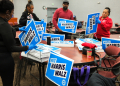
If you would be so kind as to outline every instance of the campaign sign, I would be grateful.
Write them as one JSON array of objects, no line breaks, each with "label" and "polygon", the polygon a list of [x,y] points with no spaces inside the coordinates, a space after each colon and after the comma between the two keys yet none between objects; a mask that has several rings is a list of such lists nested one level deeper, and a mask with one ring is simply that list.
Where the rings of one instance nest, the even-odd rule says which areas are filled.
[{"label": "campaign sign", "polygon": [[86,35],[93,33],[95,33],[97,30],[97,25],[99,25],[95,23],[95,20],[100,18],[99,17],[100,13],[96,13],[92,14],[89,14],[88,16],[86,30]]},{"label": "campaign sign", "polygon": [[47,41],[47,37],[51,37],[51,41],[64,41],[65,35],[58,34],[54,34],[44,33],[42,37],[42,41],[43,40]]},{"label": "campaign sign", "polygon": [[[20,36],[19,34],[19,39],[21,43],[22,47],[23,46],[34,44],[34,45],[40,42],[41,41],[38,35],[35,25],[34,20],[29,21],[31,22],[26,26],[26,32],[22,31],[24,32],[21,32]],[[27,52],[29,51],[25,51],[25,55]]]},{"label": "campaign sign", "polygon": [[70,33],[76,33],[76,32],[78,21],[76,21],[65,19],[59,18],[58,21],[58,26],[62,31]]},{"label": "campaign sign", "polygon": [[53,82],[59,86],[67,86],[69,81],[69,79],[71,72],[73,64],[74,61],[71,59],[60,54],[54,53],[54,52],[50,54],[50,56],[47,67],[46,72],[46,77]]},{"label": "campaign sign", "polygon": [[60,53],[61,48],[56,48],[58,47],[50,46],[45,44],[39,43],[41,44],[37,44],[37,48],[34,50],[39,50],[39,49],[51,51],[55,51],[53,52],[59,51]]},{"label": "campaign sign", "polygon": [[[42,34],[45,33],[46,33],[46,25],[47,23],[43,21],[35,21],[35,25],[38,32],[39,37],[42,39]],[[28,19],[27,23],[28,25],[30,21]]]},{"label": "campaign sign", "polygon": [[74,41],[51,41],[51,43],[60,44],[74,44]]},{"label": "campaign sign", "polygon": [[120,47],[120,39],[118,39],[106,38],[102,37],[102,48],[104,51],[107,47],[112,45],[113,46]]}]

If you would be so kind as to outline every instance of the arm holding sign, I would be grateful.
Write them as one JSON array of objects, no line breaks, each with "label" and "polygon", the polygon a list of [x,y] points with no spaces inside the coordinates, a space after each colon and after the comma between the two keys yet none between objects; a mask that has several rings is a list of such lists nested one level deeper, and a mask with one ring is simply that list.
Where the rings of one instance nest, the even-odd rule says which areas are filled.
[{"label": "arm holding sign", "polygon": [[102,21],[101,24],[102,29],[107,30],[105,31],[110,31],[110,30],[112,27],[113,23],[111,18],[107,19],[106,21]]},{"label": "arm holding sign", "polygon": [[35,13],[32,13],[33,17],[35,21],[41,21],[36,15]]},{"label": "arm holding sign", "polygon": [[19,31],[24,31],[25,32],[26,31],[25,27],[27,26],[22,26],[24,27],[19,28]]},{"label": "arm holding sign", "polygon": [[110,30],[112,27],[113,23],[111,18],[109,18],[110,12],[110,8],[108,7],[106,7],[103,12],[101,17],[99,19],[95,19],[97,20],[95,21],[98,25],[96,33],[94,34],[94,38],[98,38],[96,39],[101,40],[101,37],[105,37],[109,38],[110,36]]},{"label": "arm holding sign", "polygon": [[16,52],[27,51],[29,49],[35,48],[35,45],[32,45],[32,47],[30,46],[16,46],[15,44],[14,35],[14,31],[12,27],[7,23],[4,23],[0,25],[0,29],[1,27],[0,32],[1,36],[0,34],[0,39],[3,39],[1,40],[0,41],[0,51],[5,52]]},{"label": "arm holding sign", "polygon": [[101,21],[98,19],[96,19],[96,23],[101,25],[102,29],[107,30],[105,31],[109,31],[112,27],[112,25],[113,23],[111,18],[106,19],[108,20],[101,20]]},{"label": "arm holding sign", "polygon": [[53,24],[57,30],[59,28],[57,24],[58,20],[58,8],[54,13],[52,21],[53,21]]},{"label": "arm holding sign", "polygon": [[57,24],[58,20],[58,13],[59,15],[58,11],[60,10],[57,9],[54,14],[53,17],[52,22],[53,20],[53,25],[54,25],[56,29],[58,29],[59,32],[63,32],[62,31],[58,26]]}]

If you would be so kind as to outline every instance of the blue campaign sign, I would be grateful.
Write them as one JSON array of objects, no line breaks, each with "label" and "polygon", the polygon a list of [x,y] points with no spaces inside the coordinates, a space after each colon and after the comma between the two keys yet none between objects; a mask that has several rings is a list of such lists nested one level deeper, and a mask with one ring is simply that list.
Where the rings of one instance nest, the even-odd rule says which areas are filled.
[{"label": "blue campaign sign", "polygon": [[120,39],[118,39],[106,38],[102,37],[102,48],[104,51],[107,47],[112,45],[113,46],[120,47]]},{"label": "blue campaign sign", "polygon": [[[26,32],[21,32],[20,36],[19,34],[19,39],[21,43],[22,46],[31,45],[29,44],[34,44],[35,45],[41,41],[39,37],[38,33],[36,29],[35,24],[33,20],[29,21],[31,22],[26,26]],[[26,54],[28,51],[25,51]]]},{"label": "blue campaign sign", "polygon": [[[42,39],[42,34],[45,33],[46,33],[46,25],[47,23],[43,21],[35,21],[35,25],[38,32],[40,38]],[[30,21],[28,19],[27,23],[28,25]]]},{"label": "blue campaign sign", "polygon": [[59,86],[67,86],[69,81],[69,79],[71,72],[73,64],[74,61],[71,59],[64,56],[60,54],[58,54],[54,52],[50,54],[50,56],[47,67],[46,72],[46,77],[53,82]]},{"label": "blue campaign sign", "polygon": [[60,44],[74,44],[74,41],[51,41],[51,43]]},{"label": "blue campaign sign", "polygon": [[51,37],[51,41],[64,41],[65,35],[58,34],[54,34],[44,33],[42,37],[42,40],[45,40],[46,42],[47,38],[48,37],[50,36]]},{"label": "blue campaign sign", "polygon": [[95,23],[95,20],[99,18],[100,13],[96,13],[92,14],[89,14],[88,16],[86,30],[86,35],[93,33],[95,33],[97,30],[97,25],[99,25]]},{"label": "blue campaign sign", "polygon": [[101,42],[97,40],[92,38],[88,38],[82,39],[78,38],[77,40],[83,42],[92,43],[96,43]]},{"label": "blue campaign sign", "polygon": [[65,19],[59,18],[58,21],[58,26],[62,31],[70,33],[76,33],[76,32],[78,21],[76,21]]}]

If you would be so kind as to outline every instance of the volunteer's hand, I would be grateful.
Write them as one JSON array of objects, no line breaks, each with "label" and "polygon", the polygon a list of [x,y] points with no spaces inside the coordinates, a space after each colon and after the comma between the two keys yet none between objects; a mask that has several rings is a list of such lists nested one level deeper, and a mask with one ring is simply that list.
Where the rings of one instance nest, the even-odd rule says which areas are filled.
[{"label": "volunteer's hand", "polygon": [[58,27],[58,32],[62,32],[63,31],[59,28]]},{"label": "volunteer's hand", "polygon": [[26,31],[25,27],[27,26],[22,26],[24,27],[19,28],[19,31]]},{"label": "volunteer's hand", "polygon": [[37,46],[32,44],[30,45],[28,45],[28,50],[32,50],[33,48],[37,48]]},{"label": "volunteer's hand", "polygon": [[40,24],[44,23],[44,19],[42,19],[40,23],[42,23]]},{"label": "volunteer's hand", "polygon": [[100,24],[102,22],[98,19],[97,18],[95,22],[98,24]]}]

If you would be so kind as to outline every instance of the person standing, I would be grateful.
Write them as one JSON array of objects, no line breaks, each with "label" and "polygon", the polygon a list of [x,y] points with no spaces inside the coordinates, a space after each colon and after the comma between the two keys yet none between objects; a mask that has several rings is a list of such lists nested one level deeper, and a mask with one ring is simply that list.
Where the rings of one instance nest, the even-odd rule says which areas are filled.
[{"label": "person standing", "polygon": [[62,8],[58,8],[55,12],[53,16],[52,22],[53,20],[53,24],[55,27],[55,33],[58,34],[65,34],[65,39],[68,39],[70,37],[68,35],[71,33],[64,32],[59,28],[57,24],[58,20],[58,18],[62,18],[71,20],[75,20],[73,19],[73,15],[72,10],[71,12],[68,8],[69,4],[69,1],[65,0],[64,0],[62,5],[64,6]]},{"label": "person standing", "polygon": [[26,4],[26,9],[25,10],[22,14],[21,18],[19,20],[19,24],[23,26],[26,26],[27,22],[27,20],[34,19],[36,21],[42,21],[35,15],[37,14],[33,13],[34,6],[32,1],[30,0],[29,0],[27,6]]},{"label": "person standing", "polygon": [[95,39],[99,39],[97,40],[101,41],[101,38],[104,37],[110,38],[110,29],[112,28],[113,22],[111,18],[109,18],[110,13],[110,9],[111,8],[107,7],[103,10],[102,16],[98,19],[97,18],[95,22],[98,23],[97,32],[95,33],[94,34],[93,38]]},{"label": "person standing", "polygon": [[[3,85],[4,86],[13,86],[14,70],[14,62],[13,58],[11,54],[13,52],[18,52],[30,50],[36,47],[35,45],[23,46],[16,46],[15,41],[16,33],[15,29],[14,29],[10,26],[8,22],[11,18],[14,13],[14,6],[12,2],[8,0],[1,0],[0,3],[0,75],[2,79]],[[24,28],[19,28],[20,31],[25,31]]]}]

